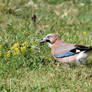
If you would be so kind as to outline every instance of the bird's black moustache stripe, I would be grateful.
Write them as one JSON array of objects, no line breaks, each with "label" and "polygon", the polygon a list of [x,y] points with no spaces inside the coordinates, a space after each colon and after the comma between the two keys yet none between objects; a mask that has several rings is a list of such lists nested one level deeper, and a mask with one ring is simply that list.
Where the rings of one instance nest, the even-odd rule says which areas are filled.
[{"label": "bird's black moustache stripe", "polygon": [[51,43],[50,40],[47,40],[45,41]]}]

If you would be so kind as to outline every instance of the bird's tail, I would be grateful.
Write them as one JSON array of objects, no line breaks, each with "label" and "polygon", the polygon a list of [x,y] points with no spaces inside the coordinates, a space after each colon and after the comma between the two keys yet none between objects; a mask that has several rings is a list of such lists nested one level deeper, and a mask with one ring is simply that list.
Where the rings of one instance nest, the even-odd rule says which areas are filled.
[{"label": "bird's tail", "polygon": [[87,52],[92,51],[92,46],[89,46],[87,50],[84,52]]}]

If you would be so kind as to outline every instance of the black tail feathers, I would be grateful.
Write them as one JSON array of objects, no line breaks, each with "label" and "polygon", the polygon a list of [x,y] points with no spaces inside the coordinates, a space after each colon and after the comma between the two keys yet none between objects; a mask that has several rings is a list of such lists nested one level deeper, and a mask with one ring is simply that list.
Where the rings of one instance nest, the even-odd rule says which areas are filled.
[{"label": "black tail feathers", "polygon": [[92,50],[92,46],[89,46],[87,50],[85,52],[91,51]]}]

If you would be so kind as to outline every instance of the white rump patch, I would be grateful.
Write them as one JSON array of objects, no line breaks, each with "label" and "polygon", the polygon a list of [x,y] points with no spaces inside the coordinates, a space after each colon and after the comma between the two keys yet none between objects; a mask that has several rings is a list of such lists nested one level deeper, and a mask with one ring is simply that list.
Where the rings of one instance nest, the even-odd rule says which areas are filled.
[{"label": "white rump patch", "polygon": [[83,64],[85,64],[85,62],[88,56],[88,53],[86,53],[83,51],[82,53],[81,51],[77,57],[77,61]]}]

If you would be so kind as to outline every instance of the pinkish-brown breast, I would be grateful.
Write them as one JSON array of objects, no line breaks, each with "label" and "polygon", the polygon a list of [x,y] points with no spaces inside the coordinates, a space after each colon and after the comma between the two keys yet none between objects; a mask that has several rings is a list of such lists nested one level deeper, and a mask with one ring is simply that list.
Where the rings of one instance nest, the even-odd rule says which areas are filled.
[{"label": "pinkish-brown breast", "polygon": [[51,50],[51,52],[54,57],[55,55],[55,49],[58,48],[61,43],[63,44],[64,41],[60,40],[58,40],[52,45]]}]

